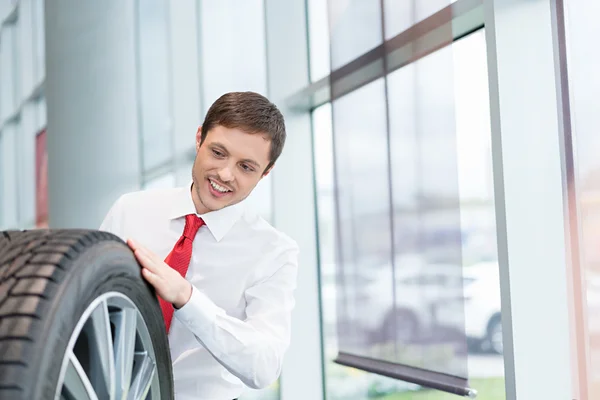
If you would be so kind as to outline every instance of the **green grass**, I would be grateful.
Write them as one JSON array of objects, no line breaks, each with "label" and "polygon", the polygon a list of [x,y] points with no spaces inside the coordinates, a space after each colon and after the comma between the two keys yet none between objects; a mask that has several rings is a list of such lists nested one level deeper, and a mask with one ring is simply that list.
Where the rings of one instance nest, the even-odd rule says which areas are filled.
[{"label": "green grass", "polygon": [[[471,387],[477,390],[478,393],[477,400],[505,400],[504,378],[489,378],[487,379],[474,379],[470,381]],[[462,398],[458,396],[433,390],[420,390],[422,391],[404,393],[392,394],[379,398],[381,400],[458,400]]]}]

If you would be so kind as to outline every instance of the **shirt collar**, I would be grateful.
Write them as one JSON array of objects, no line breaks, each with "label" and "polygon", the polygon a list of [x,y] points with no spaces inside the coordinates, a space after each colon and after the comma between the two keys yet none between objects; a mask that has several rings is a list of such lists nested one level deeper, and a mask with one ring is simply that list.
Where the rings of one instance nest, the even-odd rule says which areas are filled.
[{"label": "shirt collar", "polygon": [[238,203],[221,209],[203,214],[197,214],[191,193],[192,181],[184,187],[177,189],[177,193],[171,207],[170,218],[175,219],[183,217],[189,214],[195,214],[202,218],[213,236],[217,241],[221,240],[241,217],[244,209],[244,200]]}]

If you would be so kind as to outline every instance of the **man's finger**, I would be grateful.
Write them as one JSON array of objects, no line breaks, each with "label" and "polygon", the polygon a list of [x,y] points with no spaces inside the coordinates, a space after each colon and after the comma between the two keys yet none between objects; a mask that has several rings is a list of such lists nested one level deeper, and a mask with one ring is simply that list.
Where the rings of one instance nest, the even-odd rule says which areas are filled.
[{"label": "man's finger", "polygon": [[156,264],[143,249],[137,249],[134,253],[136,257],[140,263],[145,268],[150,270],[151,272],[156,273],[160,270],[159,269],[156,265]]},{"label": "man's finger", "polygon": [[138,249],[140,246],[140,244],[136,241],[134,239],[128,238],[126,242],[129,247],[134,251]]},{"label": "man's finger", "polygon": [[133,243],[136,248],[135,252],[136,251],[138,251],[145,255],[145,257],[152,261],[157,267],[161,267],[164,262],[160,257],[150,250],[142,245],[136,242]]},{"label": "man's finger", "polygon": [[148,269],[147,268],[143,268],[142,270],[142,274],[147,281],[157,289],[157,287],[156,286],[160,284],[162,280],[160,276],[154,273]]}]

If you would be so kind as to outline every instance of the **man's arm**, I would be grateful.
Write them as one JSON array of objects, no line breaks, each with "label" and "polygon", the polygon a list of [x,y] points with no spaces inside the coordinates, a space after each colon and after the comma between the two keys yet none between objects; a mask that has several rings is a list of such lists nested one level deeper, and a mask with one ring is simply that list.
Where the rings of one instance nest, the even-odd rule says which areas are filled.
[{"label": "man's arm", "polygon": [[246,305],[246,318],[242,320],[230,316],[203,293],[183,278],[161,260],[142,246],[130,241],[137,257],[144,268],[143,276],[156,288],[158,294],[165,300],[174,303],[180,299],[179,293],[183,291],[183,285],[189,285],[189,298],[181,308],[175,310],[174,316],[192,332],[200,343],[226,368],[248,386],[257,389],[266,387],[276,380],[281,371],[284,354],[289,345],[291,325],[291,312],[295,303],[293,295],[296,285],[298,248],[294,245],[281,251],[279,257],[272,261],[279,266],[271,276],[265,278],[245,291]]}]

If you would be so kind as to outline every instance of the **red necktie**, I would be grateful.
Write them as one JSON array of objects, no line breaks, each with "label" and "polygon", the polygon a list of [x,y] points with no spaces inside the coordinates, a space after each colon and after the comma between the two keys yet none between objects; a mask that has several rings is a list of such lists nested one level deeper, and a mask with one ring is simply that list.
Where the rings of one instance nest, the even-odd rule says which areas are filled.
[{"label": "red necktie", "polygon": [[[185,278],[191,258],[193,241],[199,228],[204,224],[203,220],[194,214],[188,214],[186,217],[186,221],[183,233],[165,260],[166,263],[178,272]],[[162,310],[167,332],[169,332],[170,327],[174,311],[172,304],[165,301],[159,297],[159,302]]]}]

